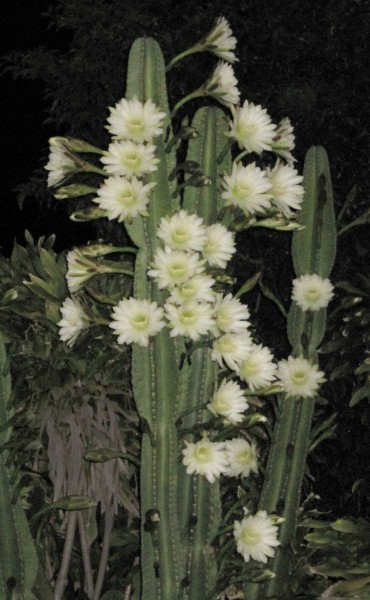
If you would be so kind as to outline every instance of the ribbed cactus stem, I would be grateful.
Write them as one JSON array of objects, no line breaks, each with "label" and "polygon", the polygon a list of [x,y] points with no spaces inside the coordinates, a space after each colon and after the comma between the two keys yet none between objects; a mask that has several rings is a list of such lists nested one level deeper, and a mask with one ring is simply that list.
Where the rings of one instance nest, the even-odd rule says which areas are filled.
[{"label": "ribbed cactus stem", "polygon": [[[270,562],[269,567],[275,574],[275,578],[261,584],[246,584],[244,590],[248,600],[290,600],[292,596],[291,574],[293,567],[293,549],[301,491],[307,456],[315,402],[312,397],[298,398],[283,397],[280,401],[280,411],[275,425],[274,436],[268,459],[265,478],[259,504],[260,508],[283,516],[284,522],[280,527],[279,538],[280,544]],[[305,196],[299,221],[305,228],[293,234],[292,251],[294,269],[297,276],[314,273],[322,277],[328,277],[334,262],[336,243],[336,232],[329,164],[325,150],[320,147],[312,147],[307,153],[304,169]],[[323,308],[312,313],[306,313],[293,302],[288,317],[287,329],[293,356],[302,356],[313,363],[317,363],[317,349],[322,340],[325,330],[326,310]]]}]

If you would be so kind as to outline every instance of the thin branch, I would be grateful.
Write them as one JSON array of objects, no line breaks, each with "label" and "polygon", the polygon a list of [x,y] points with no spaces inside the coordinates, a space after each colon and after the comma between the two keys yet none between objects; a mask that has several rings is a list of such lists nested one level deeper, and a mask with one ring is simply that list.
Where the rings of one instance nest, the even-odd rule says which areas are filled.
[{"label": "thin branch", "polygon": [[93,597],[93,600],[99,600],[102,587],[106,570],[109,555],[110,541],[114,518],[114,509],[112,505],[109,507],[107,507],[105,514],[105,524],[101,555],[98,573]]},{"label": "thin branch", "polygon": [[63,595],[68,581],[68,571],[73,545],[77,520],[77,511],[70,511],[68,515],[68,521],[65,540],[61,565],[59,573],[56,581],[54,593],[54,600],[62,600]]},{"label": "thin branch", "polygon": [[91,564],[90,556],[89,547],[86,536],[86,528],[84,516],[82,511],[78,511],[78,523],[80,542],[81,549],[84,569],[86,593],[89,599],[92,599],[94,591],[94,587]]}]

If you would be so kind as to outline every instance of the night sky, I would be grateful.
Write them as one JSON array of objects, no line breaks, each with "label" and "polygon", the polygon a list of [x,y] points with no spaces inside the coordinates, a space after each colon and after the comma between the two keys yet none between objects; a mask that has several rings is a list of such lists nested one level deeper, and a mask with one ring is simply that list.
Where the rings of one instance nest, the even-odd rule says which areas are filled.
[{"label": "night sky", "polygon": [[[0,97],[2,121],[2,189],[0,231],[0,251],[7,256],[10,252],[15,236],[20,243],[24,242],[23,233],[27,227],[36,238],[46,233],[52,233],[57,216],[54,211],[40,211],[37,203],[29,199],[25,203],[22,211],[18,209],[17,195],[14,189],[17,185],[27,182],[37,167],[45,163],[45,152],[47,152],[47,141],[51,133],[42,123],[45,118],[43,109],[45,102],[40,82],[33,82],[20,80],[14,81],[9,72],[1,76],[1,92]],[[63,43],[63,36],[47,29],[47,20],[41,16],[49,4],[50,0],[40,0],[28,2],[21,0],[11,0],[2,11],[1,55],[13,50],[24,50],[41,45],[53,45]]]}]

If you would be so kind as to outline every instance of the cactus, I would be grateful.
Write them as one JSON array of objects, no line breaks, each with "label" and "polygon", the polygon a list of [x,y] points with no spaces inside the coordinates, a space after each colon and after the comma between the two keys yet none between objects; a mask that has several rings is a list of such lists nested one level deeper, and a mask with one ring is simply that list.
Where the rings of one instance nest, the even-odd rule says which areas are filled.
[{"label": "cactus", "polygon": [[15,483],[12,478],[13,470],[7,460],[9,452],[5,448],[11,437],[11,427],[6,426],[13,413],[9,364],[3,337],[0,331],[0,487],[1,491],[0,500],[0,529],[1,533],[0,552],[0,597],[6,600],[36,600],[41,598],[48,600],[52,598],[52,593],[40,568],[35,546],[29,530],[27,520],[19,499],[14,498]]},{"label": "cactus", "polygon": [[[217,487],[204,480],[191,480],[183,466],[178,464],[178,433],[175,422],[185,413],[204,403],[213,388],[216,370],[209,357],[209,349],[198,349],[192,353],[191,365],[185,365],[179,370],[180,354],[185,350],[170,338],[168,330],[163,330],[155,338],[148,348],[133,347],[132,370],[133,389],[140,416],[150,431],[143,431],[141,460],[142,536],[142,597],[147,599],[168,600],[188,597],[197,600],[205,597],[215,585],[215,571],[210,544],[216,532],[219,521],[220,501]],[[179,208],[179,198],[169,176],[176,165],[175,148],[167,153],[163,141],[157,142],[158,170],[153,177],[156,182],[149,209],[149,217],[126,228],[139,249],[136,259],[134,289],[137,298],[150,298],[160,303],[164,301],[163,293],[155,289],[147,277],[147,269],[155,251],[156,233],[161,217],[172,213]],[[217,157],[224,143],[222,133],[225,129],[223,113],[220,109],[211,108],[198,111],[193,124],[200,136],[190,144],[187,159],[198,163],[200,170],[211,177],[212,185],[198,188],[187,187],[182,206],[190,212],[197,212],[208,225],[217,220],[218,208],[215,202],[218,170]],[[137,39],[132,48],[129,59],[126,98],[137,96],[142,102],[151,99],[168,113],[163,59],[158,45],[152,39]],[[205,410],[192,413],[182,423],[188,427],[205,421]]]},{"label": "cactus", "polygon": [[[248,600],[287,599],[292,597],[291,567],[301,488],[309,445],[310,433],[315,402],[314,398],[293,399],[281,396],[278,402],[278,413],[274,433],[274,437],[267,464],[264,483],[259,502],[260,507],[270,512],[279,512],[285,520],[280,529],[279,539],[281,544],[271,562],[271,568],[276,577],[264,584],[246,584],[245,589]],[[318,146],[310,148],[306,156],[304,168],[304,179],[305,195],[299,221],[305,228],[293,233],[292,248],[293,267],[297,276],[315,273],[324,278],[330,274],[335,259],[336,241],[336,233],[330,172],[327,155],[324,149]],[[293,356],[304,356],[313,363],[317,362],[317,349],[322,340],[325,330],[326,308],[313,312],[304,312],[296,303],[292,303],[288,316],[287,329]]]},{"label": "cactus", "polygon": [[[109,325],[119,337],[117,343],[132,343],[132,387],[139,418],[141,438],[140,481],[141,522],[141,590],[134,589],[134,596],[149,600],[213,600],[224,591],[227,567],[240,584],[233,561],[224,554],[221,561],[215,549],[220,539],[226,540],[226,549],[235,554],[230,522],[223,526],[220,487],[216,479],[223,473],[231,477],[248,476],[251,469],[256,472],[256,447],[251,439],[253,431],[266,418],[254,411],[241,437],[229,441],[244,444],[247,449],[240,471],[232,472],[226,437],[238,433],[248,405],[246,395],[268,393],[276,371],[269,349],[262,349],[264,357],[257,384],[249,381],[254,372],[240,376],[241,364],[257,349],[248,330],[248,311],[238,298],[223,294],[226,283],[231,288],[233,281],[222,272],[235,250],[234,232],[258,225],[287,231],[299,227],[294,221],[294,212],[274,197],[272,180],[283,172],[295,180],[293,210],[299,207],[302,193],[301,178],[291,166],[276,160],[276,168],[263,170],[254,161],[244,167],[242,160],[247,154],[269,150],[291,163],[292,129],[287,119],[275,126],[262,107],[246,102],[243,108],[237,107],[239,96],[232,67],[220,61],[212,75],[199,89],[179,100],[170,114],[166,89],[166,73],[178,60],[171,61],[166,69],[159,45],[152,38],[139,38],[134,42],[129,55],[126,95],[111,111],[108,128],[115,138],[107,152],[100,151],[81,141],[64,138],[51,138],[52,153],[48,165],[50,185],[64,184],[66,179],[55,181],[62,174],[86,172],[108,177],[92,200],[100,206],[83,207],[72,215],[72,219],[119,218],[137,249],[133,271],[116,262],[105,272],[133,275],[133,297],[123,299],[109,316],[105,305],[114,303],[103,288],[92,298],[103,303],[86,313],[69,297],[61,308],[60,337],[72,346],[79,334],[95,324]],[[162,126],[145,147],[154,159],[144,177],[146,188],[151,190],[150,200],[132,216],[122,199],[107,197],[107,186],[132,178],[126,185],[144,185],[125,171],[114,152],[125,152],[129,147],[140,153],[137,132],[128,135],[121,111],[127,111],[130,102],[130,110],[154,110]],[[79,292],[89,278],[105,271],[102,258],[114,248],[109,246],[88,260],[79,252],[69,261],[67,279],[71,294]],[[172,130],[171,118],[186,100],[208,95],[223,104],[224,110],[214,105],[199,108],[190,126],[183,123],[175,134]],[[172,238],[164,242],[171,218],[189,219],[200,231],[186,248]],[[191,51],[215,51],[214,35],[230,49],[234,44],[226,20],[220,17],[207,43],[207,36]],[[207,409],[218,386],[234,385],[230,404],[235,415],[229,419],[221,409],[215,412]],[[182,297],[181,283],[193,285],[197,274],[201,274],[206,291],[199,291],[197,303]],[[72,185],[63,186],[55,195],[60,198],[84,196],[95,188]],[[92,166],[75,155],[83,152],[103,155],[106,170]],[[172,260],[176,256],[172,281],[161,270],[161,260]],[[194,265],[194,271],[179,282],[176,275],[184,263]],[[247,124],[250,118],[261,124],[260,139],[248,140],[255,130]],[[242,510],[236,483],[233,490],[237,516]],[[240,147],[231,169],[231,151],[234,142]],[[131,310],[146,306],[135,322]],[[198,319],[196,331],[187,324],[193,317]],[[235,516],[233,508],[226,511],[225,522]],[[234,120],[232,124],[224,116],[228,107]],[[271,528],[274,522],[266,514],[265,525]],[[244,379],[241,388],[232,380],[237,377]],[[196,449],[206,448],[206,454],[195,455]],[[186,156],[181,146],[182,139],[187,141]],[[152,323],[150,309],[156,314],[156,322]],[[247,123],[240,127],[238,119],[246,119]],[[139,119],[131,119],[134,130]],[[92,268],[99,255],[98,269]],[[260,212],[266,218],[257,221]],[[141,336],[143,321],[146,334]],[[249,289],[246,283],[240,294]]]}]

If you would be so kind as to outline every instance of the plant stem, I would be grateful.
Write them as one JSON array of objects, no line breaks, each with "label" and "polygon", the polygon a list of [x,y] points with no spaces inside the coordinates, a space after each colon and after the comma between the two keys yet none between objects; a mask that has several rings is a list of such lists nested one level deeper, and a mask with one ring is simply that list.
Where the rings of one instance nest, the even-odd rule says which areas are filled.
[{"label": "plant stem", "polygon": [[111,506],[106,508],[105,517],[105,524],[101,555],[98,572],[94,593],[93,600],[99,600],[103,583],[107,565],[109,555],[110,541],[114,518],[114,510],[113,506]]},{"label": "plant stem", "polygon": [[187,95],[177,102],[171,113],[171,117],[173,117],[182,105],[191,100],[198,97],[202,97],[204,96],[204,92],[203,88],[200,88]]},{"label": "plant stem", "polygon": [[77,522],[77,511],[70,511],[68,515],[68,521],[65,540],[61,565],[59,573],[56,581],[54,593],[54,600],[62,600],[63,595],[68,581],[68,569],[70,561]]},{"label": "plant stem", "polygon": [[92,572],[90,556],[89,547],[86,536],[86,529],[83,511],[78,511],[78,524],[82,556],[84,568],[85,579],[86,593],[90,600],[93,596],[94,586]]}]

